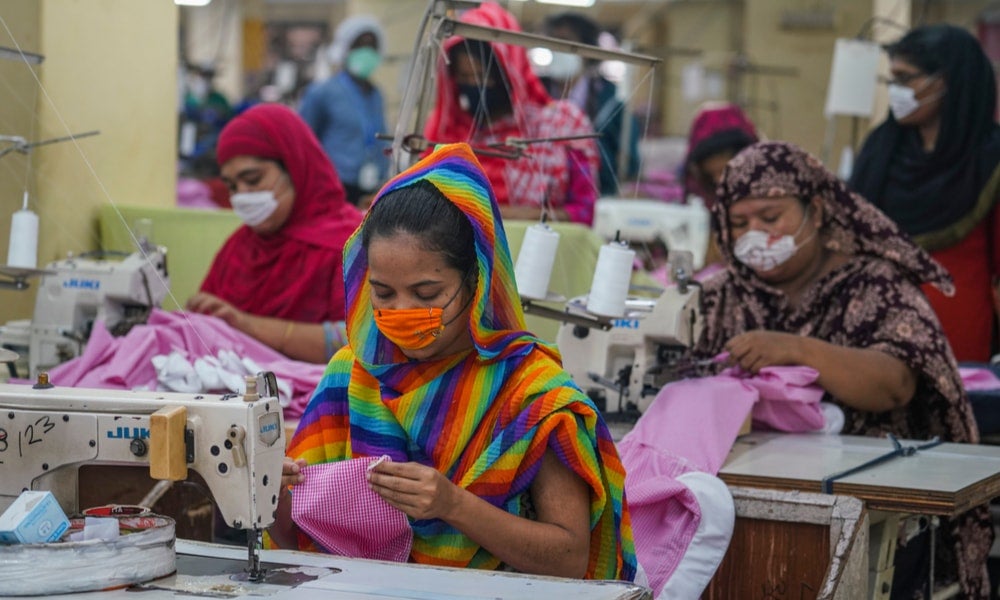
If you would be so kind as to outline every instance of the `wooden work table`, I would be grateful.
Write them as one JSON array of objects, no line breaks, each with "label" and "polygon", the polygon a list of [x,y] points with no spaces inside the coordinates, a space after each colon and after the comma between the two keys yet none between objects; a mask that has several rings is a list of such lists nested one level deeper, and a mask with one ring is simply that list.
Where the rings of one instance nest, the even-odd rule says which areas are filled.
[{"label": "wooden work table", "polygon": [[[886,512],[954,516],[1000,495],[1000,447],[967,444],[946,443],[906,456],[901,456],[833,482],[833,493],[856,497],[864,501],[867,508]],[[718,476],[729,485],[784,490],[820,492],[823,477],[852,468],[891,451],[893,447],[888,439],[859,436],[764,433],[758,432],[739,437]],[[902,440],[904,446],[922,443]]]},{"label": "wooden work table", "polygon": [[[955,516],[1000,495],[1000,447],[980,445],[945,443],[893,458],[855,473],[833,480],[830,492],[839,496],[851,496],[863,502],[870,528],[867,536],[870,546],[861,539],[862,551],[867,550],[867,599],[886,600],[890,597],[894,571],[896,541],[903,519],[910,515]],[[756,432],[738,438],[718,476],[733,489],[761,488],[787,494],[785,501],[792,501],[794,495],[814,496],[808,492],[821,492],[824,478],[855,468],[895,450],[890,439],[857,436],[766,433]],[[751,538],[763,535],[762,522],[738,511],[737,531],[748,530]],[[760,584],[756,577],[769,577],[774,574],[743,571],[747,587]],[[934,599],[954,597],[958,592],[956,584],[944,590],[934,590]],[[853,598],[859,595],[852,585],[848,594],[818,595],[823,598]],[[902,447],[921,445],[927,442],[900,440]],[[724,563],[719,575],[734,571]],[[790,523],[789,530],[802,526]],[[733,544],[741,537],[735,534]]]}]

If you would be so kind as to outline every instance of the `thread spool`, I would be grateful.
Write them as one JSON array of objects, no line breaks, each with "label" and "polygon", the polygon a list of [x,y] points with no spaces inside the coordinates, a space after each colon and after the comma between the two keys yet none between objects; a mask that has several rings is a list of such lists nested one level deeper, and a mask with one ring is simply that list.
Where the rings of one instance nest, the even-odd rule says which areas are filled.
[{"label": "thread spool", "polygon": [[545,300],[548,294],[548,288],[559,242],[559,234],[543,223],[530,225],[526,230],[515,267],[515,279],[519,295],[526,298],[540,300]]},{"label": "thread spool", "polygon": [[37,267],[37,250],[39,219],[35,213],[25,208],[15,212],[13,216],[9,244],[7,265],[11,267],[34,269]]},{"label": "thread spool", "polygon": [[587,303],[587,311],[597,315],[611,317],[620,317],[624,315],[631,277],[632,268],[635,257],[635,252],[622,242],[613,241],[601,247]]}]

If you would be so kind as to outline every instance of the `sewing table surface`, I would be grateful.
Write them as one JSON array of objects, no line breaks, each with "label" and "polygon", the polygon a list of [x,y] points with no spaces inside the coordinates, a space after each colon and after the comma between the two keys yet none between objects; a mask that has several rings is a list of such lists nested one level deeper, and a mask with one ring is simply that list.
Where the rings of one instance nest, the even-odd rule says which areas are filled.
[{"label": "sewing table surface", "polygon": [[[865,470],[834,480],[832,493],[858,497],[869,509],[893,512],[953,516],[1000,495],[1000,447],[983,445],[945,443],[905,456],[899,456]],[[859,436],[769,433],[755,432],[738,438],[718,476],[728,484],[749,487],[820,492],[823,478],[858,466],[892,451],[893,447],[889,439]],[[900,440],[905,447],[925,442]]]},{"label": "sewing table surface", "polygon": [[299,600],[317,598],[335,598],[339,600],[384,599],[448,600],[490,600],[499,599],[568,598],[575,600],[645,600],[652,597],[648,588],[622,581],[595,581],[524,575],[505,572],[463,569],[352,559],[317,553],[277,550],[261,552],[262,564],[283,567],[291,574],[298,572],[310,574],[315,577],[290,586],[268,583],[250,584],[233,580],[229,573],[238,572],[247,562],[247,548],[177,539],[178,573],[140,586],[139,595],[128,589],[121,589],[46,596],[72,600],[108,600],[121,599],[158,600],[172,598],[248,598],[278,600]]}]

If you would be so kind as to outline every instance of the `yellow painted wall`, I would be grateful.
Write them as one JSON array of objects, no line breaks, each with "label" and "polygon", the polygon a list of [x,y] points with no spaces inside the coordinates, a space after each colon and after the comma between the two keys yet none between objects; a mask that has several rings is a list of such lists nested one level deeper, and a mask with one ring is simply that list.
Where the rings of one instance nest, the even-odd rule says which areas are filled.
[{"label": "yellow painted wall", "polygon": [[[0,135],[30,137],[33,130],[36,102],[34,91],[37,87],[32,72],[32,68],[19,61],[0,59]],[[9,153],[0,159],[0,264],[6,264],[12,213],[20,208],[26,180],[31,184],[31,156],[17,153]],[[0,45],[9,48],[19,45],[24,51],[39,52],[39,6],[33,2],[7,2],[0,5],[0,18],[7,27],[0,27]],[[0,324],[17,315],[28,315],[33,305],[33,295],[0,288]],[[0,143],[0,149],[9,148],[9,143]]]},{"label": "yellow painted wall", "polygon": [[[169,206],[175,203],[177,91],[176,83],[178,11],[172,0],[39,0],[35,2],[7,2],[0,4],[0,14],[21,44],[30,42],[46,59],[38,69],[41,85],[17,76],[0,87],[0,106],[16,103],[35,104],[36,118],[29,136],[42,139],[99,129],[99,136],[38,148],[32,154],[33,168],[28,185],[32,195],[31,206],[40,216],[39,264],[97,248],[96,220],[98,208],[106,203]],[[0,290],[0,323],[10,319],[30,317],[34,294],[7,292]],[[0,220],[5,224],[0,244],[7,250],[10,214],[21,198],[11,198],[10,187],[2,187]],[[22,117],[16,125],[29,126],[30,118]]]},{"label": "yellow painted wall", "polygon": [[[743,45],[742,4],[737,2],[691,2],[672,5],[657,25],[663,29],[662,42],[668,47],[702,50],[701,56],[666,55],[660,89],[664,114],[661,135],[687,137],[691,122],[701,104],[708,100],[728,100],[730,91],[728,66]],[[725,82],[722,88],[723,95],[694,101],[685,100],[682,91],[682,72],[686,66],[700,64],[708,76],[721,78]]]},{"label": "yellow painted wall", "polygon": [[[743,26],[746,40],[746,52],[751,60],[763,66],[789,67],[797,72],[793,76],[747,75],[746,80],[747,97],[755,103],[749,107],[749,114],[771,138],[790,141],[819,156],[822,147],[826,122],[823,114],[835,42],[838,37],[855,37],[864,21],[872,15],[872,3],[862,1],[829,3],[833,10],[833,29],[786,29],[781,26],[782,14],[786,11],[801,10],[810,6],[797,0],[746,0]],[[839,116],[833,148],[837,150],[850,140],[851,119]],[[836,168],[836,151],[827,162],[831,168]],[[859,132],[863,134],[868,123],[859,123]]]}]

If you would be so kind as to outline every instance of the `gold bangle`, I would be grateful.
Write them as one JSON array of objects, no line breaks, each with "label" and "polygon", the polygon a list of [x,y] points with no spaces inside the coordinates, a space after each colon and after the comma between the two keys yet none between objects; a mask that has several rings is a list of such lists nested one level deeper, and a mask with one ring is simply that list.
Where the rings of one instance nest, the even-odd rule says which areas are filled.
[{"label": "gold bangle", "polygon": [[294,321],[289,321],[285,329],[280,346],[282,351],[285,352],[291,333],[294,327],[295,323]]}]

